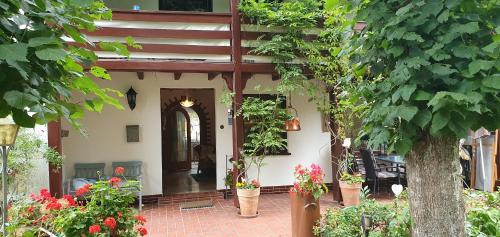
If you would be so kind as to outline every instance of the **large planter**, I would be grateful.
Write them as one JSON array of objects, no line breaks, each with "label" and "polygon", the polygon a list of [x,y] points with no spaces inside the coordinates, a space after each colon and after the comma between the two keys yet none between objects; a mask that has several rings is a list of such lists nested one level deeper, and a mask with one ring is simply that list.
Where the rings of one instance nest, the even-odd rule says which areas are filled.
[{"label": "large planter", "polygon": [[313,227],[320,218],[321,217],[320,210],[319,200],[315,200],[311,194],[305,195],[299,194],[295,192],[290,192],[291,204],[292,233],[292,237],[314,237],[313,232]]},{"label": "large planter", "polygon": [[344,206],[352,206],[359,205],[360,201],[360,194],[362,186],[362,183],[349,184],[345,182],[341,181],[339,181],[339,185],[341,190],[342,197]]},{"label": "large planter", "polygon": [[257,189],[237,189],[237,193],[240,207],[240,215],[243,217],[253,217],[257,216],[258,203],[260,194],[260,188],[255,188]]}]

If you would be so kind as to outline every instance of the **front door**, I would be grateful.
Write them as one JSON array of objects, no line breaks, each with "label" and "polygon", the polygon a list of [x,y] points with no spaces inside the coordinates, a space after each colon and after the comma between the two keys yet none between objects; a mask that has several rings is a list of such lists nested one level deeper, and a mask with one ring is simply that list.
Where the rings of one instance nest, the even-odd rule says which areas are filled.
[{"label": "front door", "polygon": [[167,170],[170,172],[177,172],[191,169],[191,133],[190,129],[191,127],[188,113],[182,107],[177,107],[168,112],[166,116],[166,128],[164,132],[163,142],[165,146],[167,163]]}]

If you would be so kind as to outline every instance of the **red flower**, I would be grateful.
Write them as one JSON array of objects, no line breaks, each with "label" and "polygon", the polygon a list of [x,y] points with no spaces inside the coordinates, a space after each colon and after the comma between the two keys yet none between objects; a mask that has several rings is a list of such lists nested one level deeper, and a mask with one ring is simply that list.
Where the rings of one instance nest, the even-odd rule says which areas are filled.
[{"label": "red flower", "polygon": [[116,218],[111,217],[107,217],[104,221],[104,225],[108,227],[109,229],[114,230],[117,224],[116,220],[114,219]]},{"label": "red flower", "polygon": [[50,200],[50,202],[46,205],[46,209],[49,210],[60,210],[62,208],[62,204],[58,202],[58,200],[52,197]]},{"label": "red flower", "polygon": [[91,184],[86,184],[77,190],[76,191],[76,196],[81,196],[89,192],[90,188],[91,188]]},{"label": "red flower", "polygon": [[69,206],[75,206],[77,205],[74,199],[71,195],[64,195],[63,198],[64,199],[68,202]]},{"label": "red flower", "polygon": [[51,197],[51,196],[50,192],[46,189],[41,189],[40,192],[40,196],[44,198],[45,199],[47,199]]},{"label": "red flower", "polygon": [[27,211],[31,213],[32,212],[33,212],[35,207],[33,206],[29,206],[27,209]]},{"label": "red flower", "polygon": [[118,217],[122,217],[122,212],[118,211],[117,213]]},{"label": "red flower", "polygon": [[92,234],[99,233],[101,231],[101,227],[99,225],[95,224],[93,226],[92,224],[89,228],[89,233]]},{"label": "red flower", "polygon": [[114,178],[109,179],[109,183],[113,186],[118,187],[118,186],[121,181],[121,179],[117,177],[112,177]]},{"label": "red flower", "polygon": [[119,175],[123,175],[125,171],[124,167],[116,167],[115,170],[115,174]]},{"label": "red flower", "polygon": [[141,224],[147,223],[145,222],[147,221],[145,217],[141,215],[135,215],[134,218]]},{"label": "red flower", "polygon": [[143,236],[147,235],[147,233],[148,233],[146,228],[144,227],[138,227],[137,230],[140,235]]}]

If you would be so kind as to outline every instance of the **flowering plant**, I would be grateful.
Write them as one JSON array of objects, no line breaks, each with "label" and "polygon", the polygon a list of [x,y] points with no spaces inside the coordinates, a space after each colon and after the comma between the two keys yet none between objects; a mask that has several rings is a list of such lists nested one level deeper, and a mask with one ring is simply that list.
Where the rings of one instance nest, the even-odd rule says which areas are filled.
[{"label": "flowering plant", "polygon": [[254,179],[250,182],[248,182],[244,179],[242,179],[242,181],[237,183],[236,186],[239,189],[255,189],[261,187],[260,182],[255,179]]},{"label": "flowering plant", "polygon": [[46,189],[41,189],[39,195],[32,194],[31,198],[14,203],[11,209],[10,224],[9,228],[12,233],[20,234],[18,236],[45,236],[39,232],[41,227],[52,232],[62,234],[65,236],[107,236],[134,237],[147,235],[147,231],[144,227],[146,220],[143,216],[137,215],[135,210],[131,206],[134,201],[134,194],[132,188],[138,185],[137,181],[128,181],[123,177],[124,181],[117,176],[106,181],[99,181],[92,185],[85,185],[77,190],[75,197],[67,195],[59,199],[52,197]]},{"label": "flowering plant", "polygon": [[312,164],[310,169],[301,165],[296,165],[294,175],[295,179],[294,186],[290,190],[290,192],[299,193],[303,195],[307,195],[312,194],[315,199],[319,199],[322,195],[328,192],[328,188],[326,186],[324,182],[324,173],[319,165]]}]

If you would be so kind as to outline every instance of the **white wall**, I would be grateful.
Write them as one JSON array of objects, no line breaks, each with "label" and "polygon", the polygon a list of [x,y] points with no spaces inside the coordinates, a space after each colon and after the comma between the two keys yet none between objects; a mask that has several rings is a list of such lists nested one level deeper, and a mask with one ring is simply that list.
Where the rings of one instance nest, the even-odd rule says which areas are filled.
[{"label": "white wall", "polygon": [[[111,161],[141,160],[144,162],[144,195],[162,194],[161,133],[160,88],[215,88],[215,106],[217,165],[217,189],[223,189],[223,178],[225,174],[225,157],[232,154],[231,142],[232,138],[231,127],[227,123],[227,108],[217,101],[224,87],[224,82],[219,76],[212,81],[207,81],[207,74],[183,74],[181,80],[174,80],[172,73],[154,73],[146,72],[144,80],[138,80],[135,73],[123,72],[113,72],[111,81],[99,80],[99,84],[125,92],[132,86],[138,92],[137,105],[134,111],[130,111],[124,97],[121,101],[127,109],[120,111],[107,105],[102,113],[87,113],[82,123],[88,133],[87,138],[81,135],[67,124],[63,123],[63,129],[70,129],[69,137],[63,138],[63,152],[66,157],[64,172],[65,177],[70,177],[74,174],[73,165],[78,162],[107,162],[106,173],[111,174]],[[321,165],[327,172],[327,181],[331,181],[331,171],[329,142],[330,134],[321,132],[321,115],[316,110],[314,104],[307,102],[307,98],[295,95],[293,99],[294,105],[297,109],[301,120],[302,131],[288,133],[289,150],[293,155],[271,157],[262,171],[261,181],[264,186],[286,185],[293,184],[293,167],[299,163],[307,165],[314,163]],[[140,143],[126,143],[125,125],[140,124]],[[258,83],[272,84],[270,76],[264,75],[258,75],[248,81],[246,93],[254,93],[252,89]],[[224,129],[220,129],[220,125],[224,125]]]}]

